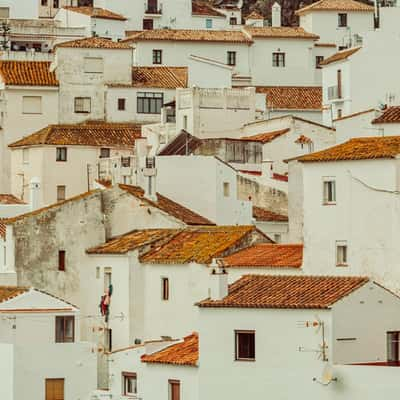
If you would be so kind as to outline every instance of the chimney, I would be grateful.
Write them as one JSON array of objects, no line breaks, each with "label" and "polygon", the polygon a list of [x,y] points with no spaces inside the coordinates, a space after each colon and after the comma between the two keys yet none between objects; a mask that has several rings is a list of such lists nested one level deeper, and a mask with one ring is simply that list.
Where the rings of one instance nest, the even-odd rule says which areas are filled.
[{"label": "chimney", "polygon": [[219,265],[216,259],[213,259],[210,265],[211,270],[209,296],[211,300],[221,300],[228,295],[228,274],[223,266]]},{"label": "chimney", "polygon": [[31,211],[35,210],[39,208],[41,203],[40,199],[41,195],[41,188],[40,179],[36,177],[33,177],[30,181],[30,203]]},{"label": "chimney", "polygon": [[279,3],[277,2],[275,2],[272,7],[272,27],[280,27],[281,25],[281,7]]},{"label": "chimney", "polygon": [[155,164],[156,164],[156,157],[147,156],[145,160],[146,165],[143,170],[143,174],[145,178],[145,192],[144,196],[150,200],[157,201],[156,188],[156,178],[157,172]]}]

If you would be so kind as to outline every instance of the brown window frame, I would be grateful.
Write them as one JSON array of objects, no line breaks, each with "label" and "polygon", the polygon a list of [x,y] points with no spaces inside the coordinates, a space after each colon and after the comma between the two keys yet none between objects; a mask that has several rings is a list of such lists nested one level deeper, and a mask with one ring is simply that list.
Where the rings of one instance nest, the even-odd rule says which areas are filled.
[{"label": "brown window frame", "polygon": [[[234,331],[235,337],[235,361],[254,361],[256,360],[255,351],[255,330],[236,330]],[[253,347],[254,347],[253,351],[254,353],[253,357],[241,357],[239,353],[239,339],[241,338],[238,336],[243,334],[247,334],[246,335],[252,334],[254,339],[253,338],[254,342]]]},{"label": "brown window frame", "polygon": [[[169,379],[168,382],[168,392],[169,390],[168,396],[168,400],[180,400],[181,396],[181,381],[179,380],[173,379]],[[174,397],[172,389],[174,385],[178,386],[179,389],[177,398]]]},{"label": "brown window frame", "polygon": [[58,270],[64,272],[66,269],[66,251],[64,250],[59,250],[58,253]]},{"label": "brown window frame", "polygon": [[273,67],[282,68],[286,67],[286,54],[287,53],[278,51],[272,53],[272,65]]},{"label": "brown window frame", "polygon": [[67,147],[56,147],[56,162],[67,162],[68,156],[68,152]]},{"label": "brown window frame", "polygon": [[[121,375],[122,375],[122,395],[125,396],[133,396],[137,394],[137,374],[135,373],[123,371]],[[135,389],[135,391],[133,392],[128,392],[127,389],[126,380],[133,378],[136,380]]]},{"label": "brown window frame", "polygon": [[[399,365],[400,363],[400,331],[388,331],[386,332],[387,342],[386,350],[387,356],[387,362],[391,365]],[[389,341],[393,347],[393,343],[397,343],[397,347],[393,348],[389,353]],[[393,339],[389,340],[389,335],[394,337]],[[391,353],[394,353],[394,357],[389,357]]]},{"label": "brown window frame", "polygon": [[126,99],[124,98],[118,98],[117,105],[118,111],[125,111],[126,109]]},{"label": "brown window frame", "polygon": [[348,25],[348,14],[346,13],[338,13],[338,27],[347,27]]},{"label": "brown window frame", "polygon": [[169,278],[167,277],[163,277],[161,278],[161,282],[162,288],[161,286],[162,291],[161,296],[163,301],[168,301],[169,299]]},{"label": "brown window frame", "polygon": [[230,17],[229,22],[230,25],[233,26],[238,24],[237,17]]},{"label": "brown window frame", "polygon": [[152,56],[153,65],[160,65],[162,64],[163,52],[161,49],[153,49],[152,52],[153,58]]},{"label": "brown window frame", "polygon": [[143,30],[153,30],[154,28],[154,20],[151,18],[144,18],[142,22],[142,23]]},{"label": "brown window frame", "polygon": [[[73,316],[56,316],[55,319],[55,342],[58,343],[74,343],[75,341],[75,317]],[[66,321],[69,321],[72,320],[72,328],[73,326],[72,333],[72,337],[67,337],[65,333],[66,331]],[[61,321],[62,319],[63,323],[62,336],[61,338],[58,334],[57,325],[58,327],[57,321]]]}]

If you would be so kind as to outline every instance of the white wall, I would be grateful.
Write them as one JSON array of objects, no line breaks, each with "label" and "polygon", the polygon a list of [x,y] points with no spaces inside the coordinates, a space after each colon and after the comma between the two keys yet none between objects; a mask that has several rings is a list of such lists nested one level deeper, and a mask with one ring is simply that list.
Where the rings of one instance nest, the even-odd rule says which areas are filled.
[{"label": "white wall", "polygon": [[196,86],[200,88],[231,88],[232,84],[232,69],[229,67],[197,59],[194,57],[190,57],[188,61],[188,87]]},{"label": "white wall", "polygon": [[2,378],[2,383],[0,386],[0,395],[1,399],[6,400],[14,400],[14,388],[15,384],[14,379],[14,346],[11,344],[0,343],[0,371]]},{"label": "white wall", "polygon": [[0,7],[10,7],[9,17],[12,19],[35,19],[39,18],[39,6],[37,0],[26,0],[23,7],[21,7],[21,3],[16,0],[0,0]]}]

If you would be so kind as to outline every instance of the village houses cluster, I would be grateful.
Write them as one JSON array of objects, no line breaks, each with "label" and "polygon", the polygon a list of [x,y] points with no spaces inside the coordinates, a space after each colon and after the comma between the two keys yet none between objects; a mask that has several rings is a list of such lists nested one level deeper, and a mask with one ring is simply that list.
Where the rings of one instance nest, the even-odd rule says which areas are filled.
[{"label": "village houses cluster", "polygon": [[399,397],[400,387],[400,239],[400,71],[400,5],[393,1],[317,0],[296,10],[297,26],[284,26],[280,0],[267,9],[245,8],[242,0],[0,0],[0,400],[250,400],[272,399],[373,400]]}]

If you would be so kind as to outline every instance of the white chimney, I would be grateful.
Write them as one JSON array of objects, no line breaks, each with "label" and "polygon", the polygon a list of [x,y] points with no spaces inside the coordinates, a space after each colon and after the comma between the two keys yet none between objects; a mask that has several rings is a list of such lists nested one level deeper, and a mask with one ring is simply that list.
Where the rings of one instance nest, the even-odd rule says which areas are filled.
[{"label": "white chimney", "polygon": [[32,211],[37,209],[40,208],[41,203],[40,199],[41,195],[41,186],[40,179],[36,177],[33,177],[30,181],[30,203],[31,209]]},{"label": "white chimney", "polygon": [[213,259],[209,267],[211,268],[210,283],[209,296],[211,300],[221,300],[228,295],[228,274],[223,266],[220,266],[217,262],[217,260]]},{"label": "white chimney", "polygon": [[145,168],[143,168],[143,174],[145,178],[145,186],[144,188],[145,192],[144,196],[149,199],[153,201],[157,201],[156,186],[156,178],[157,172],[155,162],[156,164],[156,157],[151,157],[147,156],[145,160]]},{"label": "white chimney", "polygon": [[279,3],[277,2],[275,2],[272,7],[272,27],[280,27],[281,25],[281,7]]}]

